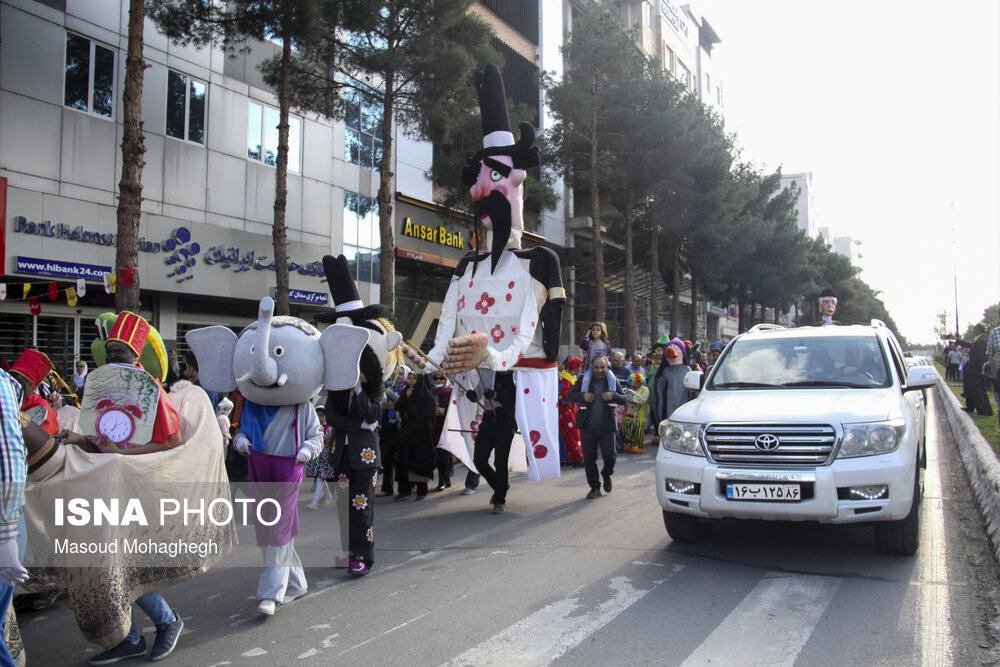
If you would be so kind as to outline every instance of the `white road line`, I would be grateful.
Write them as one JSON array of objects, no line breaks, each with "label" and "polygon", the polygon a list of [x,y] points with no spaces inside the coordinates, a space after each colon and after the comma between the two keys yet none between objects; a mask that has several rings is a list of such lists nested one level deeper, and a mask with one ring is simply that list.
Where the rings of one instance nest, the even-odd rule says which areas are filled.
[{"label": "white road line", "polygon": [[682,667],[695,667],[709,664],[724,665],[792,665],[840,585],[840,579],[805,575],[786,575],[770,572],[717,627],[701,645],[682,663]]},{"label": "white road line", "polygon": [[947,545],[945,533],[940,462],[941,447],[937,437],[936,418],[936,407],[932,399],[927,405],[927,449],[928,465],[924,475],[924,496],[920,516],[920,543],[917,559],[917,577],[919,600],[918,627],[914,628],[916,641],[920,645],[923,665],[952,665],[952,640],[949,623],[950,609],[947,563]]},{"label": "white road line", "polygon": [[664,579],[656,581],[652,588],[644,590],[634,588],[629,578],[622,576],[612,578],[608,586],[613,592],[612,596],[592,609],[584,609],[577,594],[551,604],[525,618],[444,664],[452,666],[474,665],[478,667],[493,665],[506,667],[510,665],[545,665],[557,659],[618,616],[661,583],[684,568],[677,564]]}]

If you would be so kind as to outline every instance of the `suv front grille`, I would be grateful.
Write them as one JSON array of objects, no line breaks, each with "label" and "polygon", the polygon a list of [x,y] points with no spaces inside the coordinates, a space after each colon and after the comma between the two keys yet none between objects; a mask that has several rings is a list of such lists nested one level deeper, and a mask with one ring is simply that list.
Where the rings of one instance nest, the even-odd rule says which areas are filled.
[{"label": "suv front grille", "polygon": [[[822,465],[830,460],[837,442],[837,432],[831,425],[819,424],[790,425],[785,424],[711,424],[704,430],[704,440],[709,456],[714,462],[721,463],[809,465]],[[769,452],[766,448],[767,442],[774,443],[768,438],[761,439],[766,449],[758,447],[758,436],[775,436],[778,441],[777,447]]]}]

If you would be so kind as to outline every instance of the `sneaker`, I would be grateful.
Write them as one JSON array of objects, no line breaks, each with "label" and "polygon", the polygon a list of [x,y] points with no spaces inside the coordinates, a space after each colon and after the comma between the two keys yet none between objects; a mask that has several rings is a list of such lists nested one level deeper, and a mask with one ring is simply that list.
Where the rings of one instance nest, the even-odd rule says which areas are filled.
[{"label": "sneaker", "polygon": [[504,513],[505,509],[505,504],[498,502],[493,504],[492,509],[492,514],[500,514]]},{"label": "sneaker", "polygon": [[60,587],[37,594],[31,602],[30,607],[33,611],[40,611],[51,607],[66,589],[60,585]]},{"label": "sneaker", "polygon": [[405,501],[410,499],[412,494],[408,493],[400,493],[394,496],[394,501],[397,502]]},{"label": "sneaker", "polygon": [[259,615],[270,616],[274,615],[276,608],[276,601],[271,599],[261,600],[257,608],[257,612]]},{"label": "sneaker", "polygon": [[175,612],[174,619],[171,623],[156,626],[156,633],[153,645],[150,654],[149,659],[153,661],[157,661],[166,657],[174,650],[180,634],[184,627],[183,621]]},{"label": "sneaker", "polygon": [[417,493],[414,499],[415,502],[424,500],[427,498],[427,494],[421,494]]},{"label": "sneaker", "polygon": [[603,488],[604,492],[609,493],[612,491],[612,483],[611,476],[604,476]]},{"label": "sneaker", "polygon": [[375,495],[377,497],[386,497],[390,495],[392,495],[391,492],[382,491],[378,491]]},{"label": "sneaker", "polygon": [[585,499],[595,499],[601,497],[602,493],[601,492],[600,487],[593,487],[587,495]]},{"label": "sneaker", "polygon": [[306,503],[305,508],[312,511],[316,511],[318,509],[318,505],[314,504],[311,502],[307,504]]},{"label": "sneaker", "polygon": [[477,489],[473,488],[465,487],[461,493],[461,495],[471,495],[475,493]]},{"label": "sneaker", "polygon": [[94,665],[101,665],[112,664],[127,659],[146,656],[146,643],[145,638],[140,636],[138,643],[132,644],[124,640],[112,648],[92,656],[89,660],[89,664]]},{"label": "sneaker", "polygon": [[369,567],[362,561],[357,559],[351,558],[349,562],[348,572],[352,575],[357,577],[366,576],[369,572]]},{"label": "sneaker", "polygon": [[437,485],[432,491],[433,492],[439,492],[443,491],[446,487],[442,484]]},{"label": "sneaker", "polygon": [[281,604],[288,604],[295,600],[307,594],[308,590],[305,589],[291,595],[287,595],[282,598]]}]

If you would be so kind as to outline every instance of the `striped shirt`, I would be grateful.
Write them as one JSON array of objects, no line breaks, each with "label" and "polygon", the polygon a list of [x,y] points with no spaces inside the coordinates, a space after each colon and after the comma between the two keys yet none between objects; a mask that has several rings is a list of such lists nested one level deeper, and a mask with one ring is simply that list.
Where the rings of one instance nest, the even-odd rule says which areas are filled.
[{"label": "striped shirt", "polygon": [[988,341],[986,353],[988,355],[996,355],[1000,354],[1000,325],[998,325],[993,327],[988,336]]},{"label": "striped shirt", "polygon": [[24,503],[24,492],[27,475],[26,451],[20,421],[20,407],[22,400],[22,392],[21,385],[5,371],[0,370],[0,543],[14,540],[17,536],[17,525]]}]

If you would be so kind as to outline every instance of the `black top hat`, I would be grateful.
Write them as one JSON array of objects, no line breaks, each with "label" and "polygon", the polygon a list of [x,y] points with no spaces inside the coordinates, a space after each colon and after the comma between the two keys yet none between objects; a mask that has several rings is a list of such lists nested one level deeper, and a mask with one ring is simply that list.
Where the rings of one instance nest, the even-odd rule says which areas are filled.
[{"label": "black top hat", "polygon": [[827,287],[819,296],[819,298],[830,297],[837,298],[837,296],[833,289]]},{"label": "black top hat", "polygon": [[496,155],[506,155],[512,158],[514,167],[520,169],[529,169],[539,164],[538,148],[534,146],[535,130],[530,123],[523,122],[519,124],[519,140],[515,143],[511,130],[507,110],[505,90],[501,75],[496,65],[489,63],[482,72],[475,73],[474,84],[478,95],[481,114],[484,148],[474,154],[469,153],[466,158],[466,165],[463,169],[463,182],[470,186],[475,183],[479,168],[479,162],[485,157]]},{"label": "black top hat", "polygon": [[324,270],[334,304],[335,310],[330,312],[320,313],[315,316],[316,322],[334,322],[342,317],[349,317],[353,323],[357,324],[365,320],[381,317],[388,317],[389,312],[386,306],[379,304],[364,306],[361,300],[347,260],[342,254],[335,258],[328,255],[322,258]]}]

